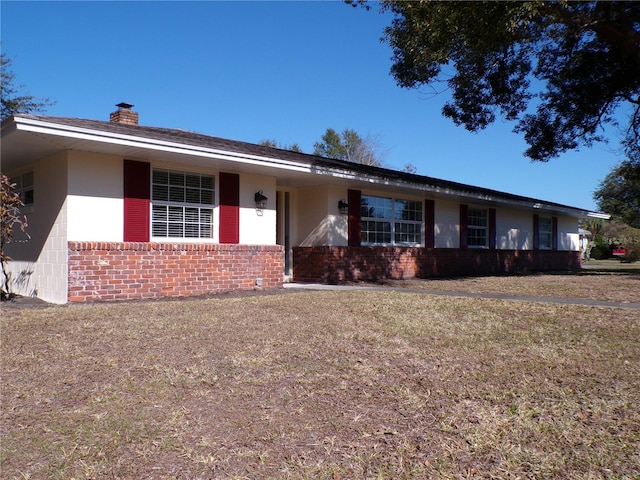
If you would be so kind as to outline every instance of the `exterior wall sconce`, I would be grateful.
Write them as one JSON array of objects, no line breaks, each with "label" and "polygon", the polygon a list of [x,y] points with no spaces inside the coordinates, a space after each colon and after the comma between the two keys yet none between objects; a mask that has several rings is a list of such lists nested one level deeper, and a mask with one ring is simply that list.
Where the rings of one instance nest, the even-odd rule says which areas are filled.
[{"label": "exterior wall sconce", "polygon": [[257,209],[261,210],[265,208],[267,203],[268,198],[264,195],[262,190],[259,191],[254,194],[255,205],[256,203],[256,209]]},{"label": "exterior wall sconce", "polygon": [[340,214],[344,215],[348,214],[349,210],[349,206],[348,203],[341,199],[338,203],[338,207]]}]

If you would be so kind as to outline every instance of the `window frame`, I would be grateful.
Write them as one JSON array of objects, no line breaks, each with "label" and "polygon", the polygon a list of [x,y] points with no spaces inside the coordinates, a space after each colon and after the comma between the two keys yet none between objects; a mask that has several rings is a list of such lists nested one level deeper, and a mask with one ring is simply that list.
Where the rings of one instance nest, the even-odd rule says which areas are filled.
[{"label": "window frame", "polygon": [[[553,218],[549,216],[538,216],[538,250],[553,250]],[[543,229],[543,225],[547,223],[548,221],[548,230]],[[548,235],[548,243],[544,242],[543,238]]]},{"label": "window frame", "polygon": [[[422,201],[408,198],[400,198],[384,196],[362,194],[360,210],[361,234],[361,246],[388,246],[419,247],[424,244],[424,206]],[[375,213],[375,208],[379,209],[379,215],[369,216],[363,214],[363,208],[369,208],[371,213]],[[418,236],[418,241],[398,240],[398,237],[403,235],[414,238]],[[380,235],[384,237],[381,241],[368,241],[371,235]],[[399,216],[405,211],[409,212],[414,219],[404,219]],[[374,199],[373,205],[363,203],[369,199]],[[410,206],[409,210],[400,206],[405,202]],[[398,208],[402,208],[401,213],[398,213]],[[367,228],[374,225],[373,229]],[[415,220],[418,215],[419,219]]]},{"label": "window frame", "polygon": [[[475,249],[489,249],[489,209],[487,208],[469,206],[467,213],[467,247]],[[479,225],[472,222],[472,217],[477,219],[480,218],[484,218],[484,225]],[[482,244],[471,241],[484,236],[484,241]],[[472,232],[476,233],[480,232],[484,232],[483,235],[478,235],[472,238]],[[472,215],[472,213],[482,212],[483,216]]]},{"label": "window frame", "polygon": [[[14,191],[19,195],[24,207],[30,207],[34,205],[35,201],[35,175],[33,170],[32,170],[10,177],[9,182],[16,185]],[[26,187],[24,182],[26,176],[31,178],[31,183],[26,185]]]},{"label": "window frame", "polygon": [[[216,227],[218,223],[217,213],[217,175],[189,170],[181,170],[165,167],[152,167],[150,178],[151,187],[150,198],[150,236],[152,240],[198,242],[217,242],[217,232]],[[157,174],[166,173],[166,182],[158,181]],[[203,185],[203,177],[210,181],[210,187]],[[158,207],[166,207],[164,215]],[[181,232],[171,231],[172,225],[174,229],[180,228]],[[182,183],[177,183],[177,178],[182,176]],[[165,227],[164,233],[159,230],[164,223]],[[194,178],[198,178],[198,186],[194,184]],[[176,216],[172,222],[172,214]],[[167,192],[161,192],[164,187]],[[198,196],[198,201],[193,197]]]}]

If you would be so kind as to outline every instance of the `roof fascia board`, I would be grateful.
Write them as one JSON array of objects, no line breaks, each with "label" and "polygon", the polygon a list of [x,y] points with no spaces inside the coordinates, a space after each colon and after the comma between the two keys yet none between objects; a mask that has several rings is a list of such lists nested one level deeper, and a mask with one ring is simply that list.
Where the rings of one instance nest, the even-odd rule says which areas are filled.
[{"label": "roof fascia board", "polygon": [[80,127],[17,116],[15,116],[13,122],[2,127],[3,134],[18,130],[47,135],[61,136],[69,138],[166,152],[250,164],[306,173],[325,175],[338,178],[398,188],[406,188],[423,192],[457,197],[503,205],[509,205],[521,208],[563,213],[573,217],[605,219],[610,219],[609,215],[584,210],[572,207],[550,204],[532,198],[533,202],[525,200],[517,200],[479,193],[468,192],[462,189],[444,188],[422,183],[407,182],[386,179],[380,176],[370,175],[336,167],[321,166],[300,162],[294,162],[277,158],[260,156],[173,142]]},{"label": "roof fascia board", "polygon": [[593,212],[589,211],[588,213],[587,211],[585,217],[590,218],[605,220],[609,220],[611,219],[611,215],[609,214],[597,212]]},{"label": "roof fascia board", "polygon": [[91,141],[154,150],[226,160],[237,161],[259,165],[272,164],[285,168],[305,172],[310,170],[309,164],[297,163],[270,157],[265,157],[197,146],[142,137],[76,127],[66,125],[16,117],[21,123],[15,122],[18,130],[47,135],[61,136],[74,139]]},{"label": "roof fascia board", "polygon": [[224,160],[237,161],[263,166],[267,164],[300,172],[318,174],[351,180],[364,180],[372,183],[406,187],[410,185],[424,189],[425,185],[386,181],[380,177],[376,176],[360,174],[351,170],[334,167],[318,166],[306,163],[293,162],[272,157],[259,156],[185,144],[152,139],[145,137],[128,135],[70,126],[69,125],[19,117],[15,117],[17,129],[39,134],[61,136],[69,138],[120,145],[124,146],[163,151],[173,153],[200,156]]},{"label": "roof fascia board", "polygon": [[604,219],[609,219],[610,215],[594,212],[572,207],[555,204],[549,204],[540,200],[532,199],[528,201],[524,199],[522,200],[507,199],[485,194],[432,186],[427,184],[402,182],[400,181],[383,181],[378,177],[370,177],[360,176],[356,178],[362,181],[366,181],[373,184],[399,188],[407,188],[427,193],[464,198],[470,201],[477,201],[485,203],[491,203],[499,205],[507,205],[528,210],[533,210],[547,212],[562,213],[572,217],[584,218],[584,217]]}]

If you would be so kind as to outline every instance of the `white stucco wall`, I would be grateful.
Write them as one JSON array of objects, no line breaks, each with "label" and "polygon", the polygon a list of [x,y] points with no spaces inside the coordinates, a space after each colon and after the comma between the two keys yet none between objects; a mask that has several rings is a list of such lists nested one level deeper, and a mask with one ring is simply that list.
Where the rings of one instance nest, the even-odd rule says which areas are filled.
[{"label": "white stucco wall", "polygon": [[576,218],[564,217],[558,217],[558,250],[577,251],[579,250],[579,230],[578,221]]},{"label": "white stucco wall", "polygon": [[460,244],[460,231],[459,227],[460,211],[459,203],[436,200],[434,206],[434,234],[435,238],[434,244],[436,248],[459,248]]},{"label": "white stucco wall", "polygon": [[[533,213],[528,211],[521,211],[498,209],[496,222],[497,230],[497,248],[502,249],[508,249],[529,250],[533,249],[534,240],[533,237]],[[579,243],[578,219],[567,217],[558,217],[558,228],[556,233],[558,244],[558,250],[565,251],[579,251]],[[541,214],[541,216],[553,216]]]},{"label": "white stucco wall", "polygon": [[297,224],[297,236],[294,245],[307,246],[315,246],[326,245],[328,237],[327,229],[322,226],[328,213],[327,208],[328,187],[324,185],[299,190],[297,197],[297,213],[293,221]]},{"label": "white stucco wall", "polygon": [[[239,224],[239,240],[240,244],[259,245],[276,245],[276,181],[275,177],[240,174],[240,201]],[[268,199],[266,208],[257,211],[255,201],[255,193],[261,190]]]},{"label": "white stucco wall", "polygon": [[348,214],[341,214],[338,205],[341,200],[348,203],[348,189],[340,187],[328,187],[327,207],[328,211],[325,221],[329,227],[329,233],[328,244],[338,246],[348,246]]},{"label": "white stucco wall", "polygon": [[324,185],[299,191],[296,198],[298,203],[297,208],[298,238],[296,244],[302,246],[323,246],[327,245],[344,246],[348,245],[348,215],[343,215],[339,213],[338,203],[341,199],[347,201],[348,189],[332,186]]},{"label": "white stucco wall", "polygon": [[533,215],[529,212],[510,210],[500,208],[496,210],[496,236],[497,240],[496,245],[497,249],[516,250],[529,250],[533,248]]},{"label": "white stucco wall", "polygon": [[68,184],[69,194],[67,202],[69,227],[68,231],[69,241],[123,241],[123,162],[121,158],[112,156],[83,152],[69,152],[69,163]]},{"label": "white stucco wall", "polygon": [[[529,211],[514,210],[500,208],[496,210],[496,225],[497,249],[533,250],[533,213]],[[438,201],[435,202],[435,247],[440,248],[459,248],[459,203]],[[575,251],[579,250],[578,220],[570,217],[558,217],[558,250],[569,251]]]}]

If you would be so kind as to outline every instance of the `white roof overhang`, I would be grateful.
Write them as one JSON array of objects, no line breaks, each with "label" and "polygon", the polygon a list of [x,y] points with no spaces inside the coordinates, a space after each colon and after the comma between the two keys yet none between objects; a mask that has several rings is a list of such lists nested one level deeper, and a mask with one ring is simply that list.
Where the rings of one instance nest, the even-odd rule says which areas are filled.
[{"label": "white roof overhang", "polygon": [[429,198],[453,200],[497,207],[504,206],[517,209],[537,210],[542,213],[564,215],[580,218],[608,219],[609,215],[557,204],[451,182],[439,181],[441,186],[425,181],[426,177],[416,176],[414,182],[332,165],[318,165],[312,162],[298,161],[270,156],[263,156],[164,140],[58,123],[50,121],[17,116],[2,127],[1,162],[2,171],[11,172],[42,158],[64,151],[74,150],[116,155],[126,159],[187,165],[218,170],[267,175],[275,177],[280,188],[294,188],[332,183],[350,188],[420,196]]}]

